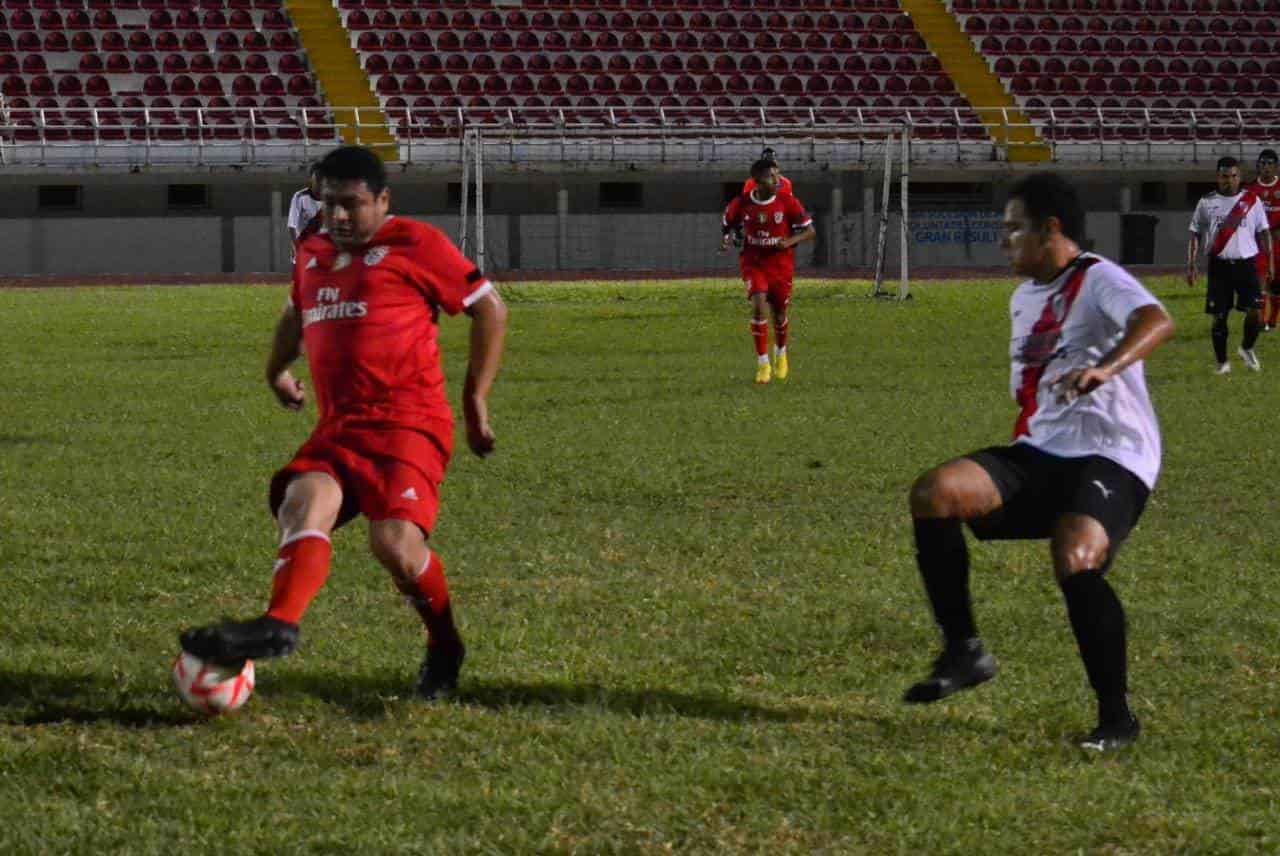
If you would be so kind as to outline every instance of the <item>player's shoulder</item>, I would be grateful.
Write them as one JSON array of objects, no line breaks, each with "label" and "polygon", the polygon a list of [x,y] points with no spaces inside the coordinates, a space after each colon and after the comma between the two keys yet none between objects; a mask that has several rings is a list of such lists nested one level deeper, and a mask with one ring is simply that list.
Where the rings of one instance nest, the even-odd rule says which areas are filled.
[{"label": "player's shoulder", "polygon": [[438,228],[425,222],[397,215],[389,219],[379,234],[379,241],[406,245],[431,247],[441,242],[449,242],[447,236]]},{"label": "player's shoulder", "polygon": [[297,246],[296,253],[303,254],[319,255],[335,250],[336,246],[328,232],[321,231],[307,235]]}]

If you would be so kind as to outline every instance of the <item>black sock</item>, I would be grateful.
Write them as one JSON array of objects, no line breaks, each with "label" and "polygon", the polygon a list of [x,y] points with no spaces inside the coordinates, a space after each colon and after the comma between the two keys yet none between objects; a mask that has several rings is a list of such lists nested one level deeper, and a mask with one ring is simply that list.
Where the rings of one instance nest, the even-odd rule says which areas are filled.
[{"label": "black sock", "polygon": [[1227,343],[1228,335],[1227,320],[1225,315],[1216,315],[1211,328],[1211,340],[1216,359],[1219,364],[1227,362]]},{"label": "black sock", "polygon": [[1060,585],[1065,598],[1070,621],[1089,680],[1098,698],[1100,722],[1106,724],[1126,722],[1131,715],[1127,703],[1127,676],[1125,614],[1120,601],[1103,575],[1096,571],[1085,571],[1068,576]]},{"label": "black sock", "polygon": [[969,595],[969,559],[962,526],[960,520],[940,518],[914,518],[913,522],[918,566],[937,622],[949,647],[955,647],[977,636]]},{"label": "black sock", "polygon": [[1242,347],[1246,350],[1252,350],[1258,338],[1262,328],[1257,312],[1250,312],[1246,314],[1243,329]]}]

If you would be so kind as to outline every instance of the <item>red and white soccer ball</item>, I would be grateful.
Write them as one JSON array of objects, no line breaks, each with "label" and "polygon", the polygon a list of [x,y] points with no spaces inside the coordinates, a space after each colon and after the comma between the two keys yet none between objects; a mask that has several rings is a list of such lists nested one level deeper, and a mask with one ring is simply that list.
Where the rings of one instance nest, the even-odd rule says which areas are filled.
[{"label": "red and white soccer ball", "polygon": [[255,681],[255,671],[253,661],[248,659],[239,671],[205,662],[184,650],[174,662],[172,669],[172,679],[179,696],[191,707],[197,711],[209,715],[217,715],[236,710],[245,704],[253,692]]}]

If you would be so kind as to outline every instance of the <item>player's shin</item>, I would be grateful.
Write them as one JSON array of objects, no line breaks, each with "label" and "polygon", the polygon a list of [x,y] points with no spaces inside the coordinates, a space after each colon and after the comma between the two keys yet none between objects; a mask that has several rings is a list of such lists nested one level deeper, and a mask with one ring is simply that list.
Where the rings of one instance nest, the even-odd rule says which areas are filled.
[{"label": "player's shin", "polygon": [[272,593],[267,615],[297,625],[311,602],[327,581],[333,549],[327,534],[318,530],[308,530],[288,536],[281,545],[278,553],[272,585]]},{"label": "player's shin", "polygon": [[1245,351],[1251,351],[1256,343],[1262,329],[1262,323],[1260,317],[1260,311],[1251,311],[1246,314],[1243,327],[1243,335],[1241,346]]},{"label": "player's shin", "polygon": [[775,324],[775,346],[778,351],[785,351],[788,343],[789,325],[789,319],[783,318]]},{"label": "player's shin", "polygon": [[1068,576],[1060,582],[1070,621],[1090,683],[1097,695],[1100,724],[1126,723],[1131,716],[1127,703],[1127,663],[1125,613],[1119,599],[1101,571],[1088,570]]},{"label": "player's shin", "polygon": [[1227,362],[1228,327],[1227,325],[1227,313],[1220,313],[1213,316],[1213,320],[1211,328],[1211,340],[1216,360],[1219,365]]},{"label": "player's shin", "polygon": [[755,319],[753,318],[750,323],[751,331],[754,343],[757,359],[761,361],[767,359],[768,341],[768,322],[764,319]]},{"label": "player's shin", "polygon": [[937,623],[942,632],[948,648],[955,648],[978,636],[971,606],[969,587],[969,558],[961,521],[948,518],[914,518],[913,523],[919,570]]},{"label": "player's shin", "polygon": [[428,647],[453,652],[462,648],[462,642],[453,618],[448,586],[442,561],[434,551],[428,551],[428,556],[422,567],[413,579],[400,581],[399,586],[408,601],[419,614],[425,626],[428,639]]}]

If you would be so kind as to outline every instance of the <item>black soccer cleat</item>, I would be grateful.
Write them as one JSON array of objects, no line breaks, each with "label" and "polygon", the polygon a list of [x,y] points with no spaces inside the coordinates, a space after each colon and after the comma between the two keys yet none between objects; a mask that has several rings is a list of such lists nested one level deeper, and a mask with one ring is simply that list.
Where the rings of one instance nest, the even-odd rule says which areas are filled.
[{"label": "black soccer cleat", "polygon": [[1078,744],[1081,749],[1089,753],[1108,754],[1127,748],[1137,742],[1141,729],[1138,719],[1130,714],[1127,719],[1114,723],[1101,724],[1087,735],[1080,739]]},{"label": "black soccer cleat", "polygon": [[426,656],[420,669],[416,692],[421,699],[427,701],[445,700],[451,697],[457,688],[459,675],[465,656],[465,647],[460,646],[455,650],[446,651],[435,647],[428,647]]},{"label": "black soccer cleat", "polygon": [[287,656],[296,649],[299,638],[299,630],[297,625],[266,615],[242,622],[229,621],[187,630],[180,635],[181,646],[187,652],[206,661],[223,664],[240,662],[244,660]]},{"label": "black soccer cleat", "polygon": [[942,699],[964,689],[976,686],[993,678],[997,674],[998,668],[995,658],[986,652],[979,640],[975,638],[955,647],[947,647],[935,660],[929,678],[910,686],[902,698],[905,703],[931,703]]}]

